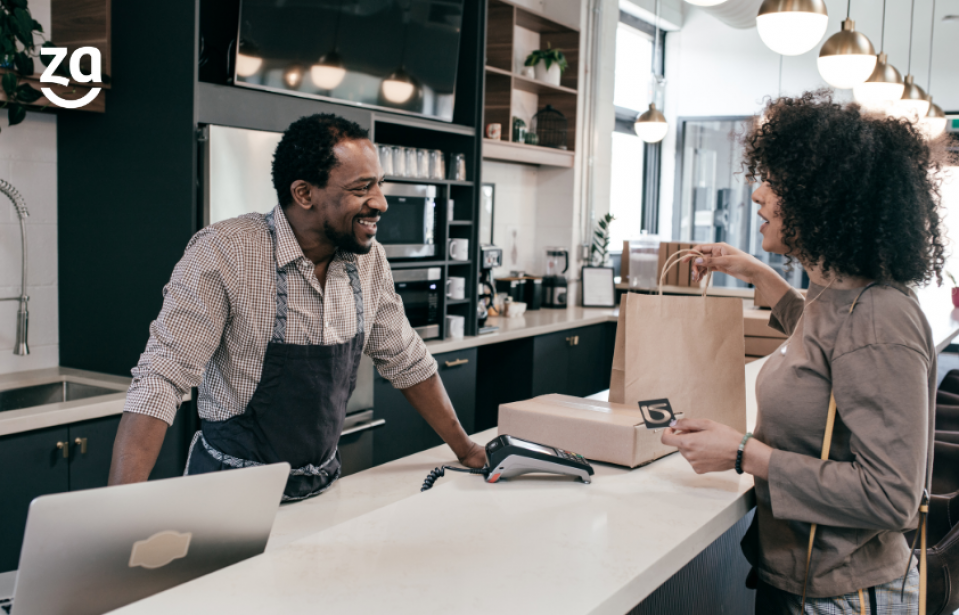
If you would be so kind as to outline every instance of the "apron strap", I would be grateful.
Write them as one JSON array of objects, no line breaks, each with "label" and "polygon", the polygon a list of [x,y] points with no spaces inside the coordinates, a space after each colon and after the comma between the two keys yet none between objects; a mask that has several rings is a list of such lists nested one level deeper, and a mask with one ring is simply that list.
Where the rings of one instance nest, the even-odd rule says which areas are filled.
[{"label": "apron strap", "polygon": [[[285,343],[288,307],[288,273],[286,267],[282,268],[276,265],[276,312],[271,342],[276,343]],[[357,267],[355,262],[346,261],[344,264],[353,294],[357,321],[357,335],[363,335],[365,331],[363,292]],[[274,249],[274,262],[278,262],[275,255],[277,246],[274,213],[270,212],[265,218],[269,228]]]}]

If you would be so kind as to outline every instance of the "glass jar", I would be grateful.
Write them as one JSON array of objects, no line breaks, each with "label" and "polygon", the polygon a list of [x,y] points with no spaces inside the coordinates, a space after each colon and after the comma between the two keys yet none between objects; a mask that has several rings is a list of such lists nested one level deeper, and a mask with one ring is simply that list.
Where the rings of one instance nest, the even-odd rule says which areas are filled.
[{"label": "glass jar", "polygon": [[637,239],[629,240],[629,287],[641,289],[658,289],[659,276],[660,272],[658,271],[659,249],[661,241],[659,237],[651,235],[643,235]]}]

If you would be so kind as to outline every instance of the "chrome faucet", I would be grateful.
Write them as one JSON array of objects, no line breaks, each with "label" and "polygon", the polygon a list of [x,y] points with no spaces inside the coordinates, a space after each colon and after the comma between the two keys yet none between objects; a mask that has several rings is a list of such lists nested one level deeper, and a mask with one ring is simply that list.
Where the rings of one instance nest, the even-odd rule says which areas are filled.
[{"label": "chrome faucet", "polygon": [[17,326],[15,347],[13,352],[17,355],[26,355],[30,353],[27,340],[29,315],[28,310],[28,304],[29,298],[26,294],[27,260],[27,251],[25,227],[25,221],[29,214],[24,199],[14,187],[7,181],[0,179],[0,192],[9,198],[18,214],[21,234],[22,260],[21,294],[16,297],[0,298],[0,301],[19,301],[19,308],[17,314]]}]

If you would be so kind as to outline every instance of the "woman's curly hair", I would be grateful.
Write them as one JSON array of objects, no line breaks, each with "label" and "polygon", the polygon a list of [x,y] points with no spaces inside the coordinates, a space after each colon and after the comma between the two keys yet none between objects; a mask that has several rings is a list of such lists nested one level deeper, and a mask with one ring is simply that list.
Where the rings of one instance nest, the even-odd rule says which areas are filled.
[{"label": "woman's curly hair", "polygon": [[944,260],[944,235],[939,214],[941,170],[946,158],[941,143],[927,141],[909,121],[863,113],[858,105],[834,103],[828,89],[801,94],[798,98],[781,97],[767,102],[763,118],[745,136],[744,166],[748,179],[767,182],[779,198],[784,242],[789,249],[788,256],[805,263],[820,263],[822,271],[882,281],[922,283],[935,278],[941,285]]}]

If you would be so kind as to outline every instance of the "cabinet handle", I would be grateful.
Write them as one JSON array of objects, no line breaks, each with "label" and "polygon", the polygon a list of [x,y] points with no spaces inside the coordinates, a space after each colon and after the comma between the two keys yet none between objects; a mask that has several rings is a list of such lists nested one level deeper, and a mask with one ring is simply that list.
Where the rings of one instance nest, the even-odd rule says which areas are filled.
[{"label": "cabinet handle", "polygon": [[469,359],[458,359],[454,361],[445,361],[445,365],[449,368],[461,366],[469,363]]},{"label": "cabinet handle", "polygon": [[577,346],[579,343],[579,336],[573,336],[565,338],[569,346]]},{"label": "cabinet handle", "polygon": [[64,459],[69,459],[69,451],[70,447],[68,442],[57,442],[56,446],[58,450],[62,450],[62,455]]},{"label": "cabinet handle", "polygon": [[79,438],[79,437],[75,439],[74,443],[80,447],[80,454],[87,454],[87,445],[88,439],[84,437],[85,438]]}]

